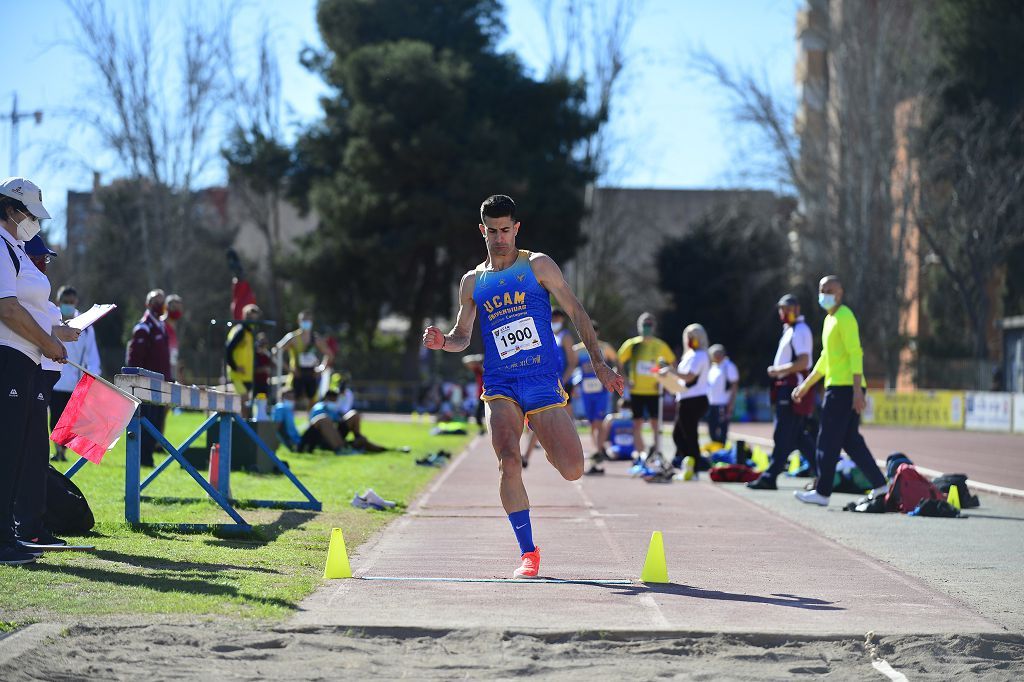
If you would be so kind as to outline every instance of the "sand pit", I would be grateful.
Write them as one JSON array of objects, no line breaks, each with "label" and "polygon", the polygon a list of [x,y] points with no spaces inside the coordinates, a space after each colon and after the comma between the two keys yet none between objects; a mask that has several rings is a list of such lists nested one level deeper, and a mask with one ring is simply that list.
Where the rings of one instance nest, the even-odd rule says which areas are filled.
[{"label": "sand pit", "polygon": [[[711,679],[749,680],[811,678],[885,680],[872,666],[863,638],[796,638],[758,634],[529,634],[488,630],[357,630],[326,627],[260,627],[208,621],[199,623],[140,625],[136,622],[70,626],[63,634],[43,636],[37,644],[13,659],[0,664],[0,680],[142,679],[358,679],[362,676],[384,679],[519,679],[526,677],[561,680],[621,679],[628,673],[630,679]],[[1005,635],[905,635],[878,638],[878,653],[911,680],[934,679],[1012,680],[1024,677],[1024,638]],[[0,639],[0,662],[4,645]]]}]

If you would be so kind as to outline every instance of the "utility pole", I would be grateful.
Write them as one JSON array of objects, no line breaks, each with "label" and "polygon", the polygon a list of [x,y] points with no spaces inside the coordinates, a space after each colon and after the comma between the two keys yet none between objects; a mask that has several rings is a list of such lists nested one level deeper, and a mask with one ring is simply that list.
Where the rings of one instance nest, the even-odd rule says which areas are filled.
[{"label": "utility pole", "polygon": [[17,92],[13,94],[13,103],[10,115],[11,127],[10,150],[10,165],[9,172],[11,176],[17,175],[17,166],[19,149],[18,134],[18,127],[21,120],[27,118],[34,118],[36,125],[42,123],[43,113],[40,109],[33,112],[19,112],[18,107]]}]

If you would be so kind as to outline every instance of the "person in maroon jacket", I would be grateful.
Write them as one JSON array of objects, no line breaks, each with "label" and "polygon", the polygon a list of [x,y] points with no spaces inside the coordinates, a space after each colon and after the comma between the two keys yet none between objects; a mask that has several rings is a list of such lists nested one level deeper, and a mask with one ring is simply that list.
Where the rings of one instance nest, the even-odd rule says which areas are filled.
[{"label": "person in maroon jacket", "polygon": [[[146,311],[134,328],[127,350],[126,366],[142,368],[160,374],[168,381],[173,381],[168,333],[165,324],[160,318],[164,311],[165,297],[163,290],[155,289],[146,294]],[[144,403],[141,407],[141,416],[146,418],[163,434],[166,415],[166,406]],[[144,429],[141,435],[141,465],[150,467],[154,465],[153,455],[156,445],[155,439]]]}]

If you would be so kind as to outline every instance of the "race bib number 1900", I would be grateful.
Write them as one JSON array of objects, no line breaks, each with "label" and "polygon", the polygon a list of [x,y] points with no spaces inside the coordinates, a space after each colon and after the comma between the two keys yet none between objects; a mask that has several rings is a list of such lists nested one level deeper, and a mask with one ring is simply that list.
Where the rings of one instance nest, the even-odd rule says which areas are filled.
[{"label": "race bib number 1900", "polygon": [[532,317],[526,317],[493,329],[492,334],[500,359],[504,360],[524,350],[529,350],[541,346],[542,343]]}]

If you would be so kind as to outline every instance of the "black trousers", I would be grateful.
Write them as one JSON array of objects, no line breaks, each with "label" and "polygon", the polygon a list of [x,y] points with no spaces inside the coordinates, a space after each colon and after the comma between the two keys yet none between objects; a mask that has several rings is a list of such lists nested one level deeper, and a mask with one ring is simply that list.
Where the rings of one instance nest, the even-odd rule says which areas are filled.
[{"label": "black trousers", "polygon": [[807,429],[809,417],[794,414],[790,396],[781,396],[775,406],[775,421],[773,435],[774,446],[769,467],[762,475],[774,479],[787,469],[789,456],[794,450],[798,450],[807,461],[812,471],[817,471],[815,436]]},{"label": "black trousers", "polygon": [[856,465],[868,478],[874,489],[885,484],[885,477],[879,469],[859,430],[860,415],[853,410],[853,386],[833,386],[826,389],[821,414],[821,423],[817,443],[818,483],[816,488],[818,493],[824,496],[832,495],[835,471],[841,450],[845,450]]},{"label": "black trousers", "polygon": [[43,520],[46,510],[47,475],[49,464],[49,431],[47,415],[53,387],[60,377],[60,371],[50,371],[39,368],[32,397],[27,428],[27,439],[24,446],[25,454],[15,500],[15,516],[17,536],[22,539],[35,538],[44,528]]},{"label": "black trousers", "polygon": [[[161,434],[165,429],[166,414],[167,410],[166,406],[145,403],[140,406],[140,416],[148,419]],[[156,441],[144,427],[142,431],[140,445],[141,455],[140,459],[143,466],[154,466],[154,459],[153,455],[157,445]]]},{"label": "black trousers", "polygon": [[708,409],[709,403],[706,396],[698,396],[677,401],[677,412],[673,430],[673,439],[676,446],[675,466],[679,466],[685,456],[692,456],[697,461],[699,471],[701,462],[698,432],[698,426]]},{"label": "black trousers", "polygon": [[715,442],[723,444],[727,442],[730,421],[727,415],[727,405],[711,405],[707,412],[707,421],[710,439]]},{"label": "black trousers", "polygon": [[26,458],[29,437],[30,415],[36,399],[36,385],[41,371],[36,363],[22,352],[6,346],[0,346],[0,546],[13,544],[15,540],[15,502],[24,462]]}]

